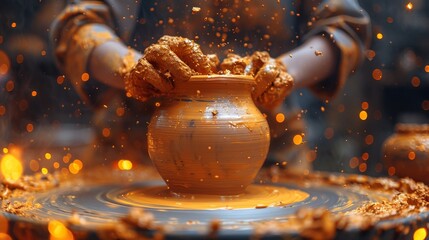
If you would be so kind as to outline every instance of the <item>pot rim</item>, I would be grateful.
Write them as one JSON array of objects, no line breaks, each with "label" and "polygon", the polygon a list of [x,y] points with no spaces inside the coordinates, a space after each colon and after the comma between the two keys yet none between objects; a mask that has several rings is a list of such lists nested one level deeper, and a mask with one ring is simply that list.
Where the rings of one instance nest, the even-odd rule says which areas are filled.
[{"label": "pot rim", "polygon": [[395,126],[395,131],[398,133],[421,133],[428,134],[429,132],[429,124],[425,124],[407,123],[397,123]]},{"label": "pot rim", "polygon": [[201,82],[222,83],[236,83],[251,84],[255,84],[255,78],[250,75],[241,75],[227,74],[223,75],[219,74],[212,74],[210,75],[197,75],[191,76],[188,82]]}]

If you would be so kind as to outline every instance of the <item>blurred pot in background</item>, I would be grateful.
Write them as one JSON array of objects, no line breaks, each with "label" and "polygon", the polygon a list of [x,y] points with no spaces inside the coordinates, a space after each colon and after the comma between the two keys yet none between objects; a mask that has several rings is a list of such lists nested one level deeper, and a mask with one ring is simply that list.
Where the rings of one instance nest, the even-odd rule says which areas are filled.
[{"label": "blurred pot in background", "polygon": [[382,151],[383,155],[383,160],[386,166],[389,170],[389,174],[398,176],[399,177],[410,177],[417,181],[422,181],[429,185],[429,124],[397,124],[395,128],[395,133],[385,140]]}]

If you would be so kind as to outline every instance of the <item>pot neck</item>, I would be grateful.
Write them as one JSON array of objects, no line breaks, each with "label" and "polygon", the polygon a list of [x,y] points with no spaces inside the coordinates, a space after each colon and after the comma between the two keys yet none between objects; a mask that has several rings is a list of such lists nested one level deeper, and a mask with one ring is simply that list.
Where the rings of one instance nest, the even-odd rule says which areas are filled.
[{"label": "pot neck", "polygon": [[200,97],[209,96],[211,97],[216,96],[222,97],[223,96],[250,95],[253,85],[254,87],[255,82],[253,77],[245,75],[198,75],[196,76],[192,76],[187,82],[177,83],[173,91],[172,90],[172,95],[181,95],[196,96]]}]

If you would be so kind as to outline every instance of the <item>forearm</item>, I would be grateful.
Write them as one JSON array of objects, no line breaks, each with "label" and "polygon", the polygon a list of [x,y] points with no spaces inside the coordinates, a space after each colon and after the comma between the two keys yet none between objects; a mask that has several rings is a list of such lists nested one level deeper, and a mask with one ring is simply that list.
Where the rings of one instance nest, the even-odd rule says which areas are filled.
[{"label": "forearm", "polygon": [[110,86],[123,89],[124,87],[123,74],[127,72],[138,60],[142,55],[137,51],[125,45],[121,42],[113,41],[109,41],[111,42],[106,42],[94,48],[89,60],[89,65],[88,65],[90,76],[103,83]]},{"label": "forearm", "polygon": [[328,40],[321,36],[315,36],[307,40],[303,45],[302,45],[289,52],[282,55],[278,58],[287,68],[288,72],[294,79],[294,88],[299,88],[311,86],[327,78],[333,74],[335,70],[339,55],[333,44]]}]

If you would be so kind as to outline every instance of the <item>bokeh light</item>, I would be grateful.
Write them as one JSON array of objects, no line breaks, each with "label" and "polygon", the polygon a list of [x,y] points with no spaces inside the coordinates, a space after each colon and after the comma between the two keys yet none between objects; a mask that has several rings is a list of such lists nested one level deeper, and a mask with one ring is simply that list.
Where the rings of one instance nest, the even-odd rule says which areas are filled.
[{"label": "bokeh light", "polygon": [[425,228],[420,228],[416,230],[413,235],[413,240],[425,240],[428,234],[427,233],[427,229]]},{"label": "bokeh light", "polygon": [[22,176],[23,172],[23,166],[21,160],[16,157],[15,155],[11,154],[7,154],[2,157],[0,164],[1,172],[4,178],[10,181],[15,181],[19,179]]},{"label": "bokeh light", "polygon": [[377,68],[378,69],[374,69],[372,73],[372,76],[374,80],[378,80],[377,81],[382,79],[383,75],[381,70]]},{"label": "bokeh light", "polygon": [[363,121],[367,120],[368,116],[367,112],[365,111],[360,111],[359,116],[359,118]]},{"label": "bokeh light", "polygon": [[293,138],[293,142],[295,145],[299,145],[303,143],[303,139],[301,135],[299,134],[295,135]]},{"label": "bokeh light", "polygon": [[121,170],[131,170],[133,167],[133,163],[129,160],[122,159],[118,161],[118,168]]},{"label": "bokeh light", "polygon": [[279,123],[283,123],[285,120],[285,115],[282,113],[277,113],[275,119],[276,117],[276,121]]},{"label": "bokeh light", "polygon": [[74,238],[73,234],[72,233],[64,224],[59,221],[55,220],[53,220],[48,223],[48,230],[50,234],[50,240],[73,240]]}]

